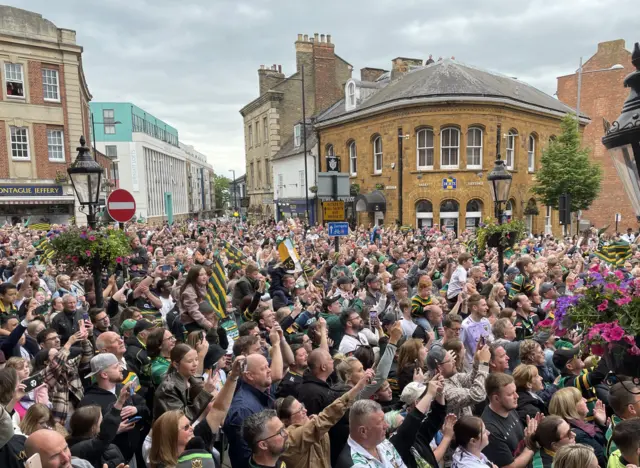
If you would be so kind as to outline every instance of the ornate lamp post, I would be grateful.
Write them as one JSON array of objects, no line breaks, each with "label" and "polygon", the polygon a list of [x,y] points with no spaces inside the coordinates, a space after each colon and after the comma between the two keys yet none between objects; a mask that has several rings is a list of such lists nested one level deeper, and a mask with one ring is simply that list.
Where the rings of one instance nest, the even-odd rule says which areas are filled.
[{"label": "ornate lamp post", "polygon": [[[506,169],[504,163],[500,156],[501,126],[498,124],[497,131],[496,158],[493,170],[488,174],[487,178],[492,198],[494,202],[495,214],[498,224],[502,224],[502,215],[503,217],[502,205],[507,203],[509,198],[509,193],[512,181],[512,175]],[[498,243],[498,257],[499,281],[503,283],[504,265],[503,255],[504,255],[502,244]]]},{"label": "ornate lamp post", "polygon": [[637,69],[624,79],[624,86],[632,89],[623,106],[621,114],[611,126],[607,126],[602,142],[609,152],[622,184],[631,202],[639,222],[640,220],[640,90],[640,44],[636,42],[632,58],[632,63]]},{"label": "ornate lamp post", "polygon": [[[77,148],[78,154],[76,160],[67,170],[80,205],[88,208],[87,219],[88,225],[94,230],[96,226],[96,214],[99,202],[100,187],[103,174],[103,168],[91,157],[89,149],[86,145],[86,141],[83,135],[80,139],[81,146]],[[97,307],[103,307],[102,286],[102,263],[100,257],[95,255],[92,260],[91,269],[94,281],[94,289],[96,297],[96,303]]]}]

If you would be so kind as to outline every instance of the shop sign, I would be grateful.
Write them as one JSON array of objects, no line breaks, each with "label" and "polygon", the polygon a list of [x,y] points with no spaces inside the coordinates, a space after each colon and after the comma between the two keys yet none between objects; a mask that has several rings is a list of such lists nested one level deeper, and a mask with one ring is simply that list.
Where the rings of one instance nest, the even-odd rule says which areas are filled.
[{"label": "shop sign", "polygon": [[467,185],[470,186],[482,186],[484,183],[480,181],[476,181],[474,182],[467,182]]},{"label": "shop sign", "polygon": [[344,202],[340,201],[332,201],[330,202],[323,202],[323,215],[324,221],[344,221]]},{"label": "shop sign", "polygon": [[0,185],[0,196],[63,196],[63,189],[61,185]]},{"label": "shop sign", "polygon": [[430,185],[427,183],[420,183],[416,185],[419,187],[427,187]]},{"label": "shop sign", "polygon": [[452,177],[450,178],[443,178],[442,183],[442,188],[445,190],[455,190],[457,187],[457,179]]},{"label": "shop sign", "polygon": [[393,185],[391,186],[385,186],[385,189],[390,190],[396,190],[397,188],[398,187]]}]

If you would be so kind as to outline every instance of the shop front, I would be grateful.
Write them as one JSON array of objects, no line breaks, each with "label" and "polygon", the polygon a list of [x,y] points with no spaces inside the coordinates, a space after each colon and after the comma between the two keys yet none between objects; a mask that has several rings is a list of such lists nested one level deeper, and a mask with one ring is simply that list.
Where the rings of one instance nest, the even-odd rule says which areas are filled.
[{"label": "shop front", "polygon": [[308,211],[310,220],[307,220],[307,213],[305,207],[306,203],[306,199],[288,199],[276,200],[276,221],[286,220],[291,218],[295,218],[312,225],[316,221],[315,206],[315,198],[309,198],[309,207]]},{"label": "shop front", "polygon": [[355,209],[356,213],[367,213],[368,221],[369,223],[377,225],[384,225],[384,218],[386,211],[386,199],[383,193],[377,190],[375,190],[369,193],[358,195],[355,199]]},{"label": "shop front", "polygon": [[70,220],[74,215],[74,207],[75,199],[71,185],[45,184],[0,184],[0,224],[15,224],[24,223],[28,220],[32,223],[68,224]]}]

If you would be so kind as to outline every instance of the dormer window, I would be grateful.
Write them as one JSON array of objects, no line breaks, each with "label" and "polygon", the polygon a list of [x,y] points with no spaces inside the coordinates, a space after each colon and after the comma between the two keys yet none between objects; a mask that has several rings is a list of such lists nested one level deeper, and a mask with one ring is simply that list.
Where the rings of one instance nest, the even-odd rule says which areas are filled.
[{"label": "dormer window", "polygon": [[294,126],[294,145],[297,149],[301,144],[301,140],[302,134],[301,124],[298,124]]},{"label": "dormer window", "polygon": [[354,107],[355,107],[356,103],[356,88],[355,83],[351,82],[348,86],[348,96],[349,106]]},{"label": "dormer window", "polygon": [[360,90],[358,85],[355,80],[351,79],[346,83],[345,88],[345,110],[350,111],[356,109],[357,104],[360,96]]}]

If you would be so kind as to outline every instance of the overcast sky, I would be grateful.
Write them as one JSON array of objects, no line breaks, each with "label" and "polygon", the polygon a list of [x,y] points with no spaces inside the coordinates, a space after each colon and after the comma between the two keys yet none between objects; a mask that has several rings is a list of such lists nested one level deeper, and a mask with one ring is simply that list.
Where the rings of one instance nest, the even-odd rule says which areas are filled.
[{"label": "overcast sky", "polygon": [[77,30],[77,42],[84,47],[83,61],[89,87],[95,101],[130,101],[176,127],[182,140],[206,155],[217,173],[230,176],[229,169],[235,169],[237,177],[245,172],[242,119],[238,111],[258,95],[258,69],[260,65],[281,64],[287,76],[295,70],[294,43],[298,34],[331,33],[336,53],[354,66],[354,78],[364,66],[389,69],[392,59],[398,56],[417,58],[455,56],[457,60],[517,77],[552,95],[556,89],[556,77],[575,72],[581,55],[586,59],[596,52],[598,42],[622,38],[630,51],[634,41],[640,41],[638,0],[437,0],[324,0],[319,2],[283,0],[4,0],[8,4],[40,13],[59,27]]}]

